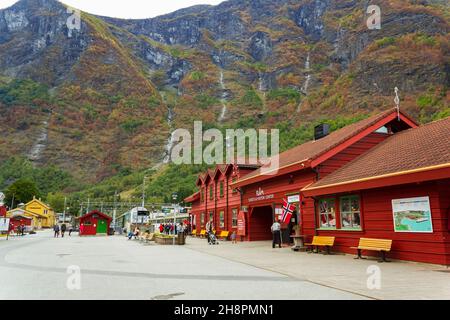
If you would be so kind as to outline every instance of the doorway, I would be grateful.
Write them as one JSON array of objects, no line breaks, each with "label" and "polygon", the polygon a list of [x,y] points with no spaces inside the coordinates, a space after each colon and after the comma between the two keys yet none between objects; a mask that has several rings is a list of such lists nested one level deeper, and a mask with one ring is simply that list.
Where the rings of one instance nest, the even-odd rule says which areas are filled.
[{"label": "doorway", "polygon": [[97,221],[97,226],[96,233],[99,234],[106,234],[107,232],[107,224],[105,220],[99,219]]},{"label": "doorway", "polygon": [[258,241],[271,240],[272,238],[271,227],[273,223],[273,210],[272,206],[265,206],[253,208],[251,213],[249,222],[248,227],[249,232],[248,233],[249,241]]}]

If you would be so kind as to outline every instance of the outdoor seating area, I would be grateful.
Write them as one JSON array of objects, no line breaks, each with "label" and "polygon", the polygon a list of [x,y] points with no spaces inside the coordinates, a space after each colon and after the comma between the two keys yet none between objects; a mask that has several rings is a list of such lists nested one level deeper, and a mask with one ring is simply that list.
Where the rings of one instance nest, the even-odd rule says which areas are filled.
[{"label": "outdoor seating area", "polygon": [[312,242],[310,243],[305,243],[305,247],[306,246],[310,248],[312,253],[315,247],[315,252],[318,253],[319,251],[319,247],[325,247],[327,252],[325,253],[330,254],[330,248],[334,246],[335,238],[335,237],[315,236],[314,235]]},{"label": "outdoor seating area", "polygon": [[[354,247],[350,247],[350,249],[357,249],[357,257],[354,259],[368,259],[363,257],[362,256],[362,251],[373,251],[380,252],[380,262],[391,262],[386,259],[386,253],[391,252],[392,243],[393,241],[389,239],[360,238],[358,246]],[[304,243],[307,248],[307,252],[312,253],[318,253],[320,252],[319,248],[324,247],[327,255],[331,254],[331,249],[335,243],[335,237],[321,236],[314,236],[310,243]]]},{"label": "outdoor seating area", "polygon": [[358,247],[352,247],[352,249],[357,249],[358,255],[356,259],[366,259],[362,257],[362,250],[371,251],[375,251],[380,252],[381,256],[381,260],[378,262],[390,262],[386,260],[386,253],[391,251],[392,241],[393,240],[382,239],[378,239],[360,238]]}]

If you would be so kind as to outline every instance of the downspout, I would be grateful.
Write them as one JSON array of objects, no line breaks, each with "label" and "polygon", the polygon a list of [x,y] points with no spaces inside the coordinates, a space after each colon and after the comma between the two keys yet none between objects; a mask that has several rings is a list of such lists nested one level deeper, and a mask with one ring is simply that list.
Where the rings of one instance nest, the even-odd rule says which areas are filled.
[{"label": "downspout", "polygon": [[[317,228],[318,224],[317,226],[317,199],[316,197],[312,197],[312,198],[314,201],[314,235],[318,236]],[[319,181],[320,177],[320,173],[319,169],[313,168],[311,168],[312,170],[316,175],[316,177],[315,182]]]},{"label": "downspout", "polygon": [[225,226],[226,230],[230,230],[232,229],[229,223],[229,203],[229,180],[227,176],[225,174],[226,184],[226,189],[225,187],[226,193],[226,224]]}]

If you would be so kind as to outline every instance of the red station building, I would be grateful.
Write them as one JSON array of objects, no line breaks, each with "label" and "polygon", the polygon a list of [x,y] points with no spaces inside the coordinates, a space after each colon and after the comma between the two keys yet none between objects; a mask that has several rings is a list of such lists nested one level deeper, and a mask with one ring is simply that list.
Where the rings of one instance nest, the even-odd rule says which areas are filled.
[{"label": "red station building", "polygon": [[105,214],[99,211],[94,210],[83,216],[78,218],[80,221],[80,231],[79,236],[84,236],[107,235],[111,224],[112,218]]},{"label": "red station building", "polygon": [[[278,170],[269,176],[256,167],[236,171],[236,165],[221,166],[200,176],[197,182],[200,191],[187,199],[192,205],[192,215],[196,217],[196,230],[201,230],[212,214],[216,229],[231,231],[237,228],[237,213],[245,216],[245,231],[242,239],[246,241],[268,240],[272,238],[270,226],[280,212],[284,198],[298,208],[291,223],[284,226],[283,242],[287,243],[294,227],[309,240],[315,235],[336,236],[334,250],[349,253],[356,253],[350,247],[357,246],[360,237],[393,239],[391,258],[450,265],[449,205],[450,201],[450,118],[419,127],[417,123],[405,113],[391,109],[306,143],[280,154]],[[225,182],[222,190],[221,181]]]}]

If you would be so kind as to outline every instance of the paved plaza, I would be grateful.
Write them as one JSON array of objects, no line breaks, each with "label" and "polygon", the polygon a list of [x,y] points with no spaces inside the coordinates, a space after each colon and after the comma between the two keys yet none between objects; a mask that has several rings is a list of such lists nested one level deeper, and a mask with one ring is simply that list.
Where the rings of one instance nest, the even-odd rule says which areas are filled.
[{"label": "paved plaza", "polygon": [[[338,255],[328,256],[293,252],[288,248],[274,249],[266,242],[232,244],[228,242],[215,246],[208,246],[205,240],[189,238],[186,246],[159,246],[154,244],[144,245],[136,241],[128,241],[124,236],[102,237],[69,237],[54,239],[48,230],[34,235],[9,239],[0,238],[0,299],[127,299],[156,300],[181,299],[212,300],[229,299],[233,300],[246,299],[258,300],[267,299],[347,299],[393,299],[397,298],[440,299],[450,299],[450,275],[445,267],[431,265],[401,262],[378,264],[375,260],[357,261],[350,256]],[[367,289],[367,268],[372,265],[379,267],[381,272],[381,288],[373,290]]]}]

